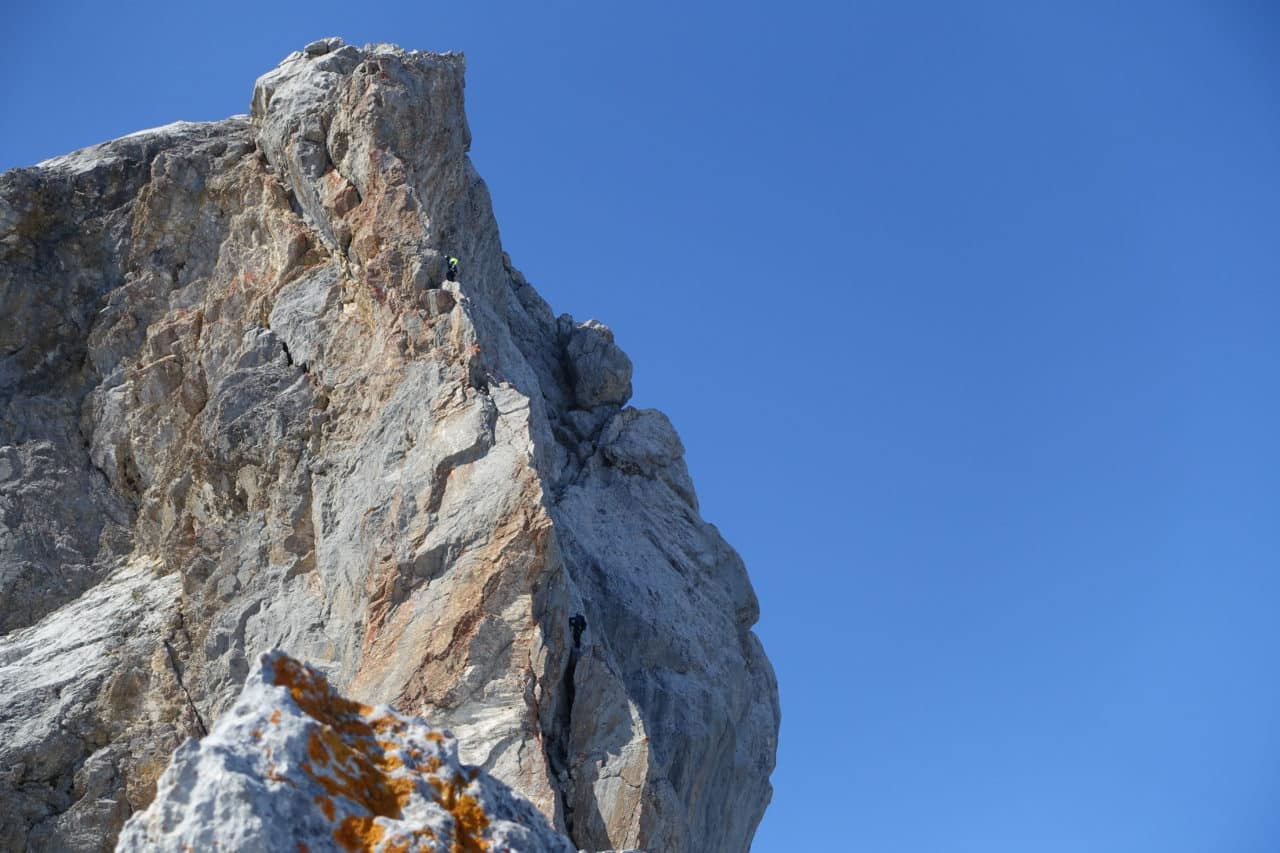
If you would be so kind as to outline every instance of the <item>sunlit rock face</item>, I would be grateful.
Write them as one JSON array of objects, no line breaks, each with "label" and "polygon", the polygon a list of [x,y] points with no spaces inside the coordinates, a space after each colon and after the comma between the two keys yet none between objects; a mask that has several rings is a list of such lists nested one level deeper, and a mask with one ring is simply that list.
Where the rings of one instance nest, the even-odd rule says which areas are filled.
[{"label": "sunlit rock face", "polygon": [[[740,558],[701,517],[678,435],[661,412],[628,408],[632,366],[605,325],[555,315],[503,253],[486,188],[469,161],[461,57],[322,40],[291,56],[256,83],[250,115],[207,124],[176,123],[0,176],[0,638],[0,849],[109,850],[128,815],[147,806],[173,750],[232,706],[258,653],[278,647],[319,667],[346,696],[428,719],[457,735],[461,757],[518,791],[583,850],[745,851],[769,797],[779,712],[773,673],[751,628],[759,609]],[[460,258],[458,280],[447,281],[444,257]],[[569,620],[578,613],[586,622],[576,645]]]},{"label": "sunlit rock face", "polygon": [[240,697],[203,740],[188,740],[176,753],[159,782],[156,800],[128,821],[117,846],[118,853],[146,853],[154,850],[305,851],[317,853],[369,850],[378,853],[497,853],[575,853],[576,847],[553,830],[543,814],[488,774],[459,762],[456,741],[448,734],[389,708],[365,706],[340,696],[317,671],[277,651],[264,654],[250,673]]}]

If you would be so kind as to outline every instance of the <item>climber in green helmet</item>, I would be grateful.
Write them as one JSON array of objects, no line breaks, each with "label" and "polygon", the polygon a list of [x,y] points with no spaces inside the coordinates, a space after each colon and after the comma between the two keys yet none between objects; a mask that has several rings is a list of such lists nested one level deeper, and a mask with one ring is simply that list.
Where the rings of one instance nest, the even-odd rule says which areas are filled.
[{"label": "climber in green helmet", "polygon": [[447,261],[447,270],[446,277],[448,281],[456,281],[459,261],[456,257],[450,256]]}]

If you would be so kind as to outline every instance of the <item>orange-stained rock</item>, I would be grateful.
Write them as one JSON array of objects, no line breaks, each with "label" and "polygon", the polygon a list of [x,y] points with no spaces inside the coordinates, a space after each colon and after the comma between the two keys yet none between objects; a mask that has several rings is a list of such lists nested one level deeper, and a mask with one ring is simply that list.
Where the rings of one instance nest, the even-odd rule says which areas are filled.
[{"label": "orange-stained rock", "polygon": [[456,740],[419,720],[348,700],[335,691],[321,673],[277,651],[261,655],[238,700],[202,741],[184,744],[160,779],[157,800],[127,823],[117,849],[129,853],[162,849],[291,849],[356,853],[427,853],[574,853],[576,847],[555,831],[533,805],[496,780],[459,762]]}]

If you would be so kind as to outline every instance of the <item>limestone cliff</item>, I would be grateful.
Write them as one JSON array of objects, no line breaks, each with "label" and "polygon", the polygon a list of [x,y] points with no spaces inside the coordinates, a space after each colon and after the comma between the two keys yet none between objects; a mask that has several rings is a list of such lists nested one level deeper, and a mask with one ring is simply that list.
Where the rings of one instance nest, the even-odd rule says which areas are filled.
[{"label": "limestone cliff", "polygon": [[[744,851],[769,798],[779,713],[773,673],[752,631],[758,607],[740,558],[700,516],[678,436],[661,412],[629,408],[631,364],[604,325],[555,315],[503,253],[487,190],[468,159],[462,57],[326,40],[291,56],[255,84],[251,114],[212,123],[166,125],[0,176],[0,696],[0,849],[107,850],[127,816],[148,804],[170,754],[188,736],[197,736],[234,701],[257,654],[275,646],[321,667],[345,694],[431,720],[457,734],[464,761],[478,765],[528,798],[584,850]],[[458,281],[445,281],[445,256],[460,258]],[[586,617],[578,644],[569,625],[575,613]]]}]

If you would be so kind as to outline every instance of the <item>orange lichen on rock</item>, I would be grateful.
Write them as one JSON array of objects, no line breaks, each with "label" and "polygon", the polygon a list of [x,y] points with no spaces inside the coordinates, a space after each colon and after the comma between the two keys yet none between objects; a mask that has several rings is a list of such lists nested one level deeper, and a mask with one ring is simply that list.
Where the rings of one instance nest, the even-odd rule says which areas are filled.
[{"label": "orange lichen on rock", "polygon": [[[429,827],[409,832],[397,831],[392,822],[402,820],[404,807],[416,793],[437,803],[453,817],[452,853],[484,853],[490,846],[483,836],[490,823],[478,799],[464,792],[469,778],[456,772],[447,780],[434,775],[445,765],[439,756],[400,741],[410,730],[409,722],[391,713],[375,714],[375,709],[339,696],[319,672],[283,656],[275,662],[274,684],[287,688],[297,706],[317,723],[308,734],[307,755],[301,769],[327,793],[314,799],[329,822],[338,821],[333,833],[338,844],[347,851],[407,852],[417,848],[414,840],[437,837]],[[338,819],[337,800],[346,801],[359,812]],[[444,747],[447,739],[440,732],[430,731],[418,736]]]},{"label": "orange lichen on rock", "polygon": [[[363,734],[371,729],[366,717],[374,710],[368,706],[349,700],[333,691],[325,678],[315,670],[290,658],[282,657],[275,662],[275,685],[287,687],[294,700],[305,713],[340,732]],[[348,732],[353,726],[361,730],[357,732]]]},{"label": "orange lichen on rock", "polygon": [[315,801],[327,819],[331,822],[335,819],[335,806],[333,801],[330,797],[322,795],[317,795]]},{"label": "orange lichen on rock", "polygon": [[271,765],[265,773],[265,777],[269,780],[296,787],[296,785],[294,781],[282,773],[276,765]]},{"label": "orange lichen on rock", "polygon": [[335,839],[345,849],[349,851],[373,851],[383,839],[385,831],[376,821],[376,816],[353,816],[344,819],[334,832]]},{"label": "orange lichen on rock", "polygon": [[327,762],[330,757],[329,753],[322,736],[312,733],[308,740],[308,754],[311,760],[317,762]]},{"label": "orange lichen on rock", "polygon": [[404,720],[391,715],[383,714],[372,720],[371,724],[375,730],[382,734],[401,734],[406,730],[407,726]]},{"label": "orange lichen on rock", "polygon": [[408,853],[415,848],[414,842],[418,839],[436,839],[435,833],[431,829],[424,827],[407,834],[400,834],[386,838],[381,853]]},{"label": "orange lichen on rock", "polygon": [[483,853],[489,849],[489,845],[482,837],[489,824],[488,818],[478,801],[470,795],[462,792],[468,782],[460,775],[455,775],[452,780],[444,780],[433,776],[429,781],[439,794],[437,801],[454,817],[454,835],[451,853]]},{"label": "orange lichen on rock", "polygon": [[323,727],[311,732],[307,751],[313,763],[305,764],[303,769],[324,788],[329,795],[344,797],[362,806],[374,815],[399,819],[403,805],[407,802],[417,786],[416,780],[410,775],[390,775],[403,765],[396,755],[389,756],[377,749],[370,754],[350,746],[330,728]]}]

